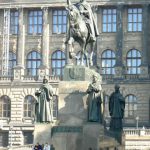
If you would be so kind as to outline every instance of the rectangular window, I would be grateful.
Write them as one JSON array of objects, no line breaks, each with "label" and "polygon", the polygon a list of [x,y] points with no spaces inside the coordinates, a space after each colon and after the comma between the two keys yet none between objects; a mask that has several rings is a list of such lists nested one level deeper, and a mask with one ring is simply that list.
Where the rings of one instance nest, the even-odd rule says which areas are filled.
[{"label": "rectangular window", "polygon": [[116,15],[116,9],[103,9],[103,17],[102,22],[103,32],[116,32],[116,20],[117,22]]},{"label": "rectangular window", "polygon": [[66,33],[67,23],[67,14],[66,10],[54,10],[53,13],[53,33],[58,34]]},{"label": "rectangular window", "polygon": [[11,11],[10,14],[10,34],[18,34],[19,18],[19,14],[18,11]]},{"label": "rectangular window", "polygon": [[129,8],[128,11],[128,31],[131,32],[142,31],[142,8]]},{"label": "rectangular window", "polygon": [[42,11],[40,10],[36,10],[32,11],[29,11],[28,18],[28,33],[31,34],[41,34],[42,32],[42,26],[43,22],[42,17]]},{"label": "rectangular window", "polygon": [[24,145],[31,144],[33,144],[33,131],[26,131],[23,133],[24,137]]},{"label": "rectangular window", "polygon": [[0,132],[0,147],[7,147],[8,145],[8,132]]}]

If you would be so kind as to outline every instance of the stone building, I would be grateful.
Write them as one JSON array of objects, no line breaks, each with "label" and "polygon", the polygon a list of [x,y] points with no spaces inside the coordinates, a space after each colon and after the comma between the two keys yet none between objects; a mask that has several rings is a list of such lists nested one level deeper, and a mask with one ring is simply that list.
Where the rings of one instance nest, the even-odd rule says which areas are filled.
[{"label": "stone building", "polygon": [[[12,146],[28,144],[32,143],[34,127],[34,106],[35,96],[34,94],[41,84],[43,75],[48,74],[49,76],[49,81],[55,89],[55,95],[58,95],[54,104],[54,115],[57,121],[57,113],[59,113],[59,89],[58,87],[63,77],[63,69],[67,63],[67,58],[65,45],[67,20],[67,14],[65,8],[66,4],[66,0],[60,0],[56,1],[52,0],[25,0],[0,0],[0,45],[0,57],[1,61],[0,70],[1,74],[0,79],[0,146],[14,145]],[[91,0],[90,2],[93,7],[100,35],[97,40],[94,60],[95,70],[102,75],[103,79],[102,85],[105,96],[104,109],[105,122],[109,124],[108,101],[109,96],[114,89],[114,84],[119,83],[121,87],[121,91],[126,99],[126,108],[124,122],[124,127],[129,127],[139,125],[148,127],[150,122],[150,92],[149,94],[150,84],[149,70],[150,60],[150,50],[148,45],[150,40],[149,30],[150,26],[150,10],[149,1],[143,0],[124,0],[120,1],[102,0]],[[74,61],[77,65],[80,58],[80,50],[77,44],[75,49],[79,59]]]}]

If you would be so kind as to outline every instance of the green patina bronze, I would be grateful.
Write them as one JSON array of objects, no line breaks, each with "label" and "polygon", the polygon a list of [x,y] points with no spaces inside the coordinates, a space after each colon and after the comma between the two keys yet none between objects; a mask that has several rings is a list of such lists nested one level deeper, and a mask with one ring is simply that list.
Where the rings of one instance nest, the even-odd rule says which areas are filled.
[{"label": "green patina bronze", "polygon": [[82,133],[83,132],[83,128],[80,126],[54,126],[51,131],[51,136],[52,136],[56,133]]},{"label": "green patina bronze", "polygon": [[43,84],[38,91],[35,92],[35,94],[37,97],[37,101],[35,107],[35,112],[36,122],[41,122],[39,123],[46,122],[51,122],[52,120],[52,112],[51,103],[53,96],[53,90],[52,86],[48,84],[48,81],[45,77],[43,80]]}]

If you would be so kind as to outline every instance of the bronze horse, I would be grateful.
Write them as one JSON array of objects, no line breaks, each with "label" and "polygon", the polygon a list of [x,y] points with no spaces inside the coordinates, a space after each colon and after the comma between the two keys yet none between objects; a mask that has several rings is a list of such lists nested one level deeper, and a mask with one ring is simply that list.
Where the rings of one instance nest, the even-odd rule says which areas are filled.
[{"label": "bronze horse", "polygon": [[[69,44],[69,54],[70,58],[74,58],[72,57],[76,54],[74,54],[74,48],[73,50],[74,44],[74,42],[80,43],[79,44],[81,48],[81,55],[80,64],[83,65],[84,65],[84,55],[86,59],[86,63],[87,67],[92,66],[93,66],[93,60],[92,62],[94,48],[95,44],[95,41],[92,41],[90,38],[90,33],[83,16],[81,16],[80,12],[76,5],[71,4],[70,0],[67,0],[68,7],[66,7],[66,8],[68,12],[68,37],[66,43]],[[88,44],[91,44],[91,47],[90,52],[87,51],[86,48]],[[89,57],[88,58],[88,53],[89,53]]]}]

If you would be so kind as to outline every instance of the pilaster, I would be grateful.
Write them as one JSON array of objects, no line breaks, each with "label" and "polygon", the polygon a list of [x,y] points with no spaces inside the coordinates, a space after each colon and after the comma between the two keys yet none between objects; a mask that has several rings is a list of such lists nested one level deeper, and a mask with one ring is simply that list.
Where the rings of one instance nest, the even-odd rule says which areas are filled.
[{"label": "pilaster", "polygon": [[14,80],[22,79],[22,77],[24,74],[24,59],[25,43],[25,31],[24,16],[24,12],[23,8],[19,8],[19,26],[18,30],[19,30],[18,34],[18,38],[17,51],[17,64],[15,68],[14,69]]},{"label": "pilaster", "polygon": [[141,72],[140,77],[143,78],[147,78],[148,76],[148,50],[149,34],[149,11],[148,13],[149,9],[148,11],[149,7],[148,4],[144,4],[146,5],[143,5],[143,16],[142,31],[143,31],[142,38],[142,48],[143,46],[142,53],[142,57]]},{"label": "pilaster", "polygon": [[123,5],[118,5],[117,10],[117,24],[116,29],[117,27],[116,32],[117,30],[116,39],[116,48],[117,46],[116,57],[115,72],[115,78],[121,78],[122,76],[123,67],[122,58],[123,42],[123,21],[122,23],[123,17]]},{"label": "pilaster", "polygon": [[42,47],[41,51],[42,59],[41,66],[39,68],[39,73],[38,71],[39,79],[43,79],[44,76],[49,74],[49,68],[48,70],[49,66],[49,26],[48,15],[49,17],[48,12],[48,8],[46,7],[44,7],[42,11],[43,11],[43,28],[42,43]]}]

